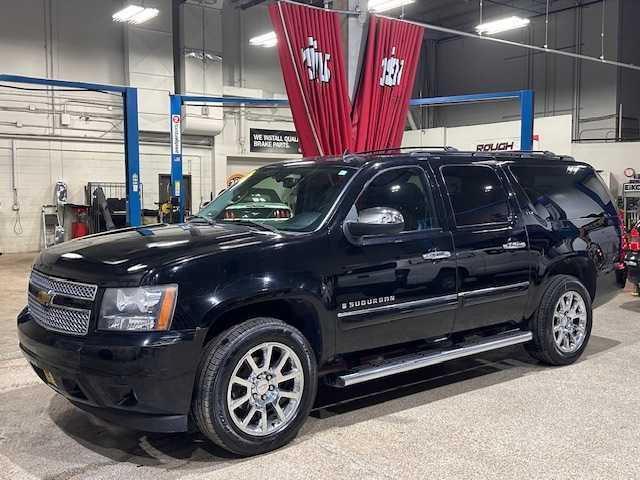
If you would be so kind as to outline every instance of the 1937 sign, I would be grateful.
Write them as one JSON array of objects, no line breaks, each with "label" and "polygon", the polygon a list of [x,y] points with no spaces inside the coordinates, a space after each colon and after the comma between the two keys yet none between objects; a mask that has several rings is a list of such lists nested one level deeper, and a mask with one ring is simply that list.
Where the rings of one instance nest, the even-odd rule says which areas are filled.
[{"label": "1937 sign", "polygon": [[296,154],[300,153],[300,149],[298,136],[295,131],[273,130],[267,129],[258,129],[250,128],[250,151],[253,152],[281,154]]}]

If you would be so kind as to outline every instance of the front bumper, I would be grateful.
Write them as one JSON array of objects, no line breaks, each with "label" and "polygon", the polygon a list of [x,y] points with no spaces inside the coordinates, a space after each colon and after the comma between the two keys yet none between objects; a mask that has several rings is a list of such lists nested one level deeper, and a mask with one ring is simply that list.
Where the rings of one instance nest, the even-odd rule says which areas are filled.
[{"label": "front bumper", "polygon": [[628,274],[628,280],[635,284],[640,284],[640,252],[627,252],[624,259],[624,262],[627,268]]},{"label": "front bumper", "polygon": [[36,323],[25,308],[18,317],[18,330],[20,346],[25,356],[42,380],[77,406],[109,422],[144,431],[167,432],[187,431],[187,421],[196,371],[205,334],[204,330],[132,333],[90,332],[86,337],[77,337],[53,332],[45,329]]}]

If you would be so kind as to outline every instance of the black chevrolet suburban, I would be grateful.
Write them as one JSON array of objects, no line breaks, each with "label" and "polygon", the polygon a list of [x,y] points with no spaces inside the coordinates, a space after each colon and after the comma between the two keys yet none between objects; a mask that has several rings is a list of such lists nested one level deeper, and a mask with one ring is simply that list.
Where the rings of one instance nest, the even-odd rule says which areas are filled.
[{"label": "black chevrolet suburban", "polygon": [[292,161],[261,167],[222,194],[186,223],[129,228],[75,240],[44,250],[33,264],[28,290],[28,305],[17,317],[21,350],[42,380],[78,407],[105,420],[146,431],[179,432],[195,427],[221,447],[240,455],[252,455],[278,448],[294,438],[312,407],[320,379],[327,388],[340,388],[511,345],[523,344],[534,357],[551,366],[574,363],[587,347],[592,327],[592,304],[620,286],[621,225],[610,194],[592,166],[547,152],[459,152],[445,147]]}]

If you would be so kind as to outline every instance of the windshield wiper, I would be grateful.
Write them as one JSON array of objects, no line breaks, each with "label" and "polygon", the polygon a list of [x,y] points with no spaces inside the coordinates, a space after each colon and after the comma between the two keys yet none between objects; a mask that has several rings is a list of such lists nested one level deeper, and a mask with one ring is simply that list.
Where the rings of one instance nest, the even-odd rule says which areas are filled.
[{"label": "windshield wiper", "polygon": [[264,224],[253,220],[247,219],[240,219],[238,220],[234,220],[227,222],[234,224],[242,224],[257,227],[263,230],[266,230],[275,233],[280,233],[278,229],[270,225]]}]

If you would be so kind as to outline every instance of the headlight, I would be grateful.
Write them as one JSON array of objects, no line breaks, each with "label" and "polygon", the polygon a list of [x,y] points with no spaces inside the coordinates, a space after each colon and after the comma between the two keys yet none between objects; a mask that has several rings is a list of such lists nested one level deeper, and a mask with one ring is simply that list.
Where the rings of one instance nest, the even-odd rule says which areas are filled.
[{"label": "headlight", "polygon": [[98,325],[99,329],[106,330],[129,331],[161,331],[169,329],[173,317],[177,296],[178,285],[166,285],[133,288],[110,288],[106,289],[103,297]]}]

